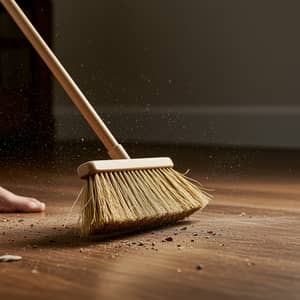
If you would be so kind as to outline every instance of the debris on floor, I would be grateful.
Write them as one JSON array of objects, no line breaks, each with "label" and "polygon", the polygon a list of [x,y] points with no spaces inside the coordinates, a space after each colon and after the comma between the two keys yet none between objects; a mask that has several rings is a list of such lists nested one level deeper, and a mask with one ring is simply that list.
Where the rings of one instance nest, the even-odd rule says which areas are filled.
[{"label": "debris on floor", "polygon": [[251,259],[247,259],[245,260],[248,266],[253,266],[256,264],[252,261],[249,260]]},{"label": "debris on floor", "polygon": [[22,257],[21,256],[9,255],[2,255],[4,256],[0,256],[0,262],[13,262],[22,260]]},{"label": "debris on floor", "polygon": [[199,271],[203,269],[205,267],[201,264],[197,264],[196,266],[196,270],[200,270]]}]

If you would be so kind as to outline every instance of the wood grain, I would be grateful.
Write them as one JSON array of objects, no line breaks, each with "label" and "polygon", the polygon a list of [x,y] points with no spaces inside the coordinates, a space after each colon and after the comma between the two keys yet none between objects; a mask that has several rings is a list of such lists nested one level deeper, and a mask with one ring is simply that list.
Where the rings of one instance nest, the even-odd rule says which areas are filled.
[{"label": "wood grain", "polygon": [[[297,177],[284,177],[280,175],[263,178],[255,175],[240,177],[215,172],[206,180],[200,165],[195,166],[193,174],[207,186],[215,190],[214,199],[205,211],[197,213],[189,219],[175,225],[146,232],[105,239],[94,237],[83,239],[79,237],[77,229],[78,210],[76,206],[70,214],[70,209],[82,183],[76,178],[74,169],[58,167],[46,168],[39,166],[20,168],[2,168],[0,174],[1,185],[23,194],[33,195],[47,201],[47,212],[43,214],[0,214],[0,254],[22,255],[23,260],[19,262],[0,264],[0,299],[179,299],[299,299],[300,289],[300,190]],[[197,264],[202,264],[203,270],[197,270]],[[164,241],[168,237],[172,237],[173,241]]]}]

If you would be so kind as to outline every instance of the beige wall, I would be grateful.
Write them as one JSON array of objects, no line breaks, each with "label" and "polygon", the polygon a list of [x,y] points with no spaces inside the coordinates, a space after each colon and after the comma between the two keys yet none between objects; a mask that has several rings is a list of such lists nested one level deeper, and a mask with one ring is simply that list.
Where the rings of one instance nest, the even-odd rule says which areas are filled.
[{"label": "beige wall", "polygon": [[[133,132],[141,131],[133,139],[141,139],[154,122],[160,127],[164,125],[163,116],[169,113],[165,127],[166,135],[157,139],[163,141],[169,138],[172,131],[180,129],[181,141],[208,143],[275,145],[283,146],[293,142],[292,135],[289,142],[283,137],[282,141],[273,133],[274,129],[279,132],[291,131],[296,125],[297,115],[300,92],[299,76],[300,70],[300,42],[299,36],[300,20],[299,15],[300,1],[259,0],[259,1],[187,0],[144,1],[90,0],[84,2],[77,0],[54,0],[55,26],[55,50],[79,83],[99,112],[103,111],[106,119],[113,121],[113,125],[126,141],[130,133],[118,128],[127,121]],[[84,125],[73,124],[76,113],[60,88],[56,88],[55,109],[58,122],[58,136],[65,138],[82,134],[92,136]],[[289,126],[275,129],[278,118],[290,118],[291,113],[295,118]],[[254,132],[250,124],[254,122],[261,122],[262,129]],[[144,116],[140,117],[141,110],[149,118],[147,125],[143,124]],[[261,130],[266,131],[264,136],[258,138]],[[123,118],[123,124],[116,121],[119,117]],[[255,120],[261,115],[263,120]],[[224,133],[224,126],[229,128]],[[126,113],[119,114],[120,109]],[[238,126],[239,132],[233,130]],[[183,136],[191,136],[187,140]],[[194,121],[189,123],[192,117]]]}]

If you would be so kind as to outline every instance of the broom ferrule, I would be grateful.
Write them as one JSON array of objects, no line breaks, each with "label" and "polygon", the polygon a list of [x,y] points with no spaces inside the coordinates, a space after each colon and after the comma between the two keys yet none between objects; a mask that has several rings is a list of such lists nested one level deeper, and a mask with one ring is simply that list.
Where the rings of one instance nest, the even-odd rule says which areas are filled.
[{"label": "broom ferrule", "polygon": [[125,171],[146,169],[165,168],[171,168],[174,166],[173,162],[170,158],[166,157],[158,157],[156,158],[149,158],[127,159],[101,160],[95,161],[89,161],[79,166],[77,171],[78,175],[82,179],[97,173],[109,172],[118,171]]}]

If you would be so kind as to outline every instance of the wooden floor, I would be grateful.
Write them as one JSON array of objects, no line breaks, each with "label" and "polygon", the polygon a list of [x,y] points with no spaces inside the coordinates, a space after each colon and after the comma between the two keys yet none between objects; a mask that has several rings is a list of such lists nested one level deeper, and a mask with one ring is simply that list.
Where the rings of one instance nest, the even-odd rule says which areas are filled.
[{"label": "wooden floor", "polygon": [[[242,158],[242,164],[223,167],[223,158],[205,157],[199,158],[196,149],[187,156],[190,151],[185,150],[184,156],[189,158],[179,160],[179,165],[192,169],[191,174],[213,190],[214,199],[208,207],[185,221],[166,228],[105,240],[94,237],[83,239],[79,237],[77,230],[78,209],[75,207],[70,215],[70,209],[82,183],[77,178],[73,169],[78,162],[71,157],[69,162],[56,160],[52,166],[33,162],[25,166],[2,161],[0,175],[1,185],[19,193],[34,196],[47,201],[47,212],[43,214],[0,214],[0,254],[8,254],[19,255],[23,257],[22,261],[11,263],[0,263],[0,299],[175,299],[300,299],[300,175],[276,168],[276,161],[268,164],[272,167],[263,169],[260,163],[247,165],[247,158]],[[206,159],[211,160],[211,164],[203,166],[201,162]],[[264,157],[268,160],[270,156],[266,152]],[[172,237],[172,241],[166,241],[167,237]]]}]

